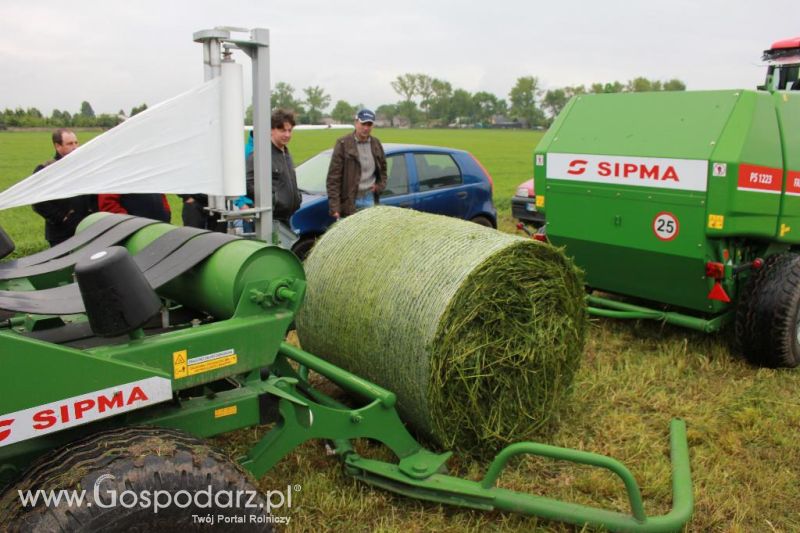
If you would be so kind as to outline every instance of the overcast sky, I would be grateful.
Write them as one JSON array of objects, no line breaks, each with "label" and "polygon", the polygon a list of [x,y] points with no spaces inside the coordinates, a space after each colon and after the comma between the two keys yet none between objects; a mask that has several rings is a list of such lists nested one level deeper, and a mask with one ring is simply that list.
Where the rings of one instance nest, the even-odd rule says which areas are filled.
[{"label": "overcast sky", "polygon": [[335,102],[340,99],[373,107],[401,99],[391,88],[390,81],[406,72],[426,73],[472,92],[487,90],[504,99],[519,76],[535,75],[543,88],[626,80],[639,76],[662,80],[680,78],[692,89],[753,88],[763,80],[760,53],[777,40],[800,35],[800,4],[786,0],[756,2],[752,0],[555,1],[513,0],[410,0],[389,2],[348,0],[309,1],[229,0],[71,0],[0,0],[0,108],[35,107],[48,114],[55,108],[76,112],[86,99],[98,113],[125,110],[144,102],[151,106],[203,81],[202,47],[192,41],[192,32],[217,26],[262,27],[271,30],[271,82],[288,81],[302,100],[302,87],[321,85]]}]

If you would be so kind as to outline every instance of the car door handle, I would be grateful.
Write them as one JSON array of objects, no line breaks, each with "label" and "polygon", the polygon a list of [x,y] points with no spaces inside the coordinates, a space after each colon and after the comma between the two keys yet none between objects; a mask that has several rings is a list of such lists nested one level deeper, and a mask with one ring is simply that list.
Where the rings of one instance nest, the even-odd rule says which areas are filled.
[{"label": "car door handle", "polygon": [[456,196],[459,198],[463,199],[467,197],[468,193],[465,191],[461,191],[456,194]]}]

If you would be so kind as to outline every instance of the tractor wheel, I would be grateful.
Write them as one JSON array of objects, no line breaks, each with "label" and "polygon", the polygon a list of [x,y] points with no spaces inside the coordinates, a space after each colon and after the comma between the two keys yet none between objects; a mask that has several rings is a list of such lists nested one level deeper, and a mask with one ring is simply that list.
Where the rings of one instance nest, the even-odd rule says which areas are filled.
[{"label": "tractor wheel", "polygon": [[[225,531],[271,531],[267,502],[240,467],[203,441],[180,431],[148,427],[131,427],[99,433],[49,453],[34,463],[21,479],[0,497],[0,522],[11,531],[61,531],[76,532],[119,531],[131,532],[220,530]],[[37,490],[65,494],[84,494],[83,505],[72,504],[22,506],[18,491],[35,495]],[[198,519],[213,516],[213,525]],[[219,514],[230,518],[220,520]]]},{"label": "tractor wheel", "polygon": [[752,274],[745,287],[737,305],[735,329],[735,340],[737,349],[750,363],[770,367],[796,367],[800,362],[800,256],[792,253],[785,253],[769,257],[763,267]]},{"label": "tractor wheel", "polygon": [[482,216],[477,216],[469,220],[472,222],[485,227],[494,228],[494,226],[491,221],[491,220],[486,217]]},{"label": "tractor wheel", "polygon": [[292,252],[302,261],[304,261],[310,252],[316,242],[317,238],[316,236],[305,236],[298,240],[292,248]]}]

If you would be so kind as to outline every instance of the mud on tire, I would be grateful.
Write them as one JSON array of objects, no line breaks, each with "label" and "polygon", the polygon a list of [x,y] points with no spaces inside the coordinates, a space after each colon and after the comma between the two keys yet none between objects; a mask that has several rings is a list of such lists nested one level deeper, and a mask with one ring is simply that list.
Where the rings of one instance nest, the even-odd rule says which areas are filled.
[{"label": "mud on tire", "polygon": [[[12,531],[63,531],[74,532],[121,531],[128,533],[151,531],[271,531],[267,516],[265,500],[240,467],[202,440],[176,430],[144,427],[131,427],[99,433],[45,455],[0,497],[0,529]],[[57,506],[40,505],[23,508],[17,491],[75,489],[85,491],[84,505],[71,507],[62,503]],[[158,490],[171,493],[172,505],[155,512],[152,504],[146,507],[140,495],[148,491],[151,496]],[[234,517],[246,523],[216,523],[212,526],[199,523],[193,516],[221,515]],[[137,505],[130,505],[134,498],[130,494],[123,503],[122,493],[130,490],[139,497]],[[207,505],[205,495],[194,496],[200,491],[212,494],[211,502]],[[223,491],[232,497],[224,496],[215,502],[215,496]],[[113,494],[117,497],[116,505],[111,506]],[[236,494],[241,494],[239,507],[236,503]],[[175,497],[180,490],[188,493]]]}]

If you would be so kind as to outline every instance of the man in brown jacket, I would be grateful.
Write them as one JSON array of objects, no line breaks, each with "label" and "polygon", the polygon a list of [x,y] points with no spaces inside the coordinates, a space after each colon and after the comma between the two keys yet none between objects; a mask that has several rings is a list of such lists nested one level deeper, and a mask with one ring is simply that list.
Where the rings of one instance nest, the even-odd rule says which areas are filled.
[{"label": "man in brown jacket", "polygon": [[385,189],[387,181],[387,167],[385,153],[379,140],[371,135],[375,115],[371,110],[363,109],[357,113],[355,121],[355,132],[339,138],[336,142],[330,164],[326,181],[330,215],[336,219],[354,214],[357,209],[368,207],[377,203],[381,192]]}]

